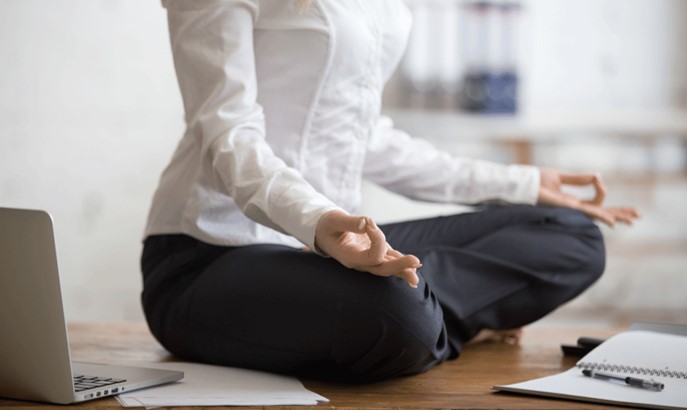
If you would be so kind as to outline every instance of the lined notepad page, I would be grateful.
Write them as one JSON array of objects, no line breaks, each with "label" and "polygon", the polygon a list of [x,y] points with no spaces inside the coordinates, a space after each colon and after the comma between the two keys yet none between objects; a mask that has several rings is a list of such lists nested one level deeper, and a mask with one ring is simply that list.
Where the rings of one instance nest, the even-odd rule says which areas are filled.
[{"label": "lined notepad page", "polygon": [[666,377],[687,380],[687,337],[643,331],[628,331],[615,336],[603,343],[601,348],[594,349],[576,364],[581,368],[598,368],[612,372],[629,375],[638,375],[652,377]]},{"label": "lined notepad page", "polygon": [[[603,366],[629,369],[629,371],[607,370],[618,374],[644,378],[652,378],[665,384],[664,390],[659,392],[642,389],[619,383],[582,376],[581,367],[574,367],[561,374],[504,386],[494,386],[496,390],[603,403],[611,403],[653,408],[687,409],[687,341],[687,337],[643,331],[628,331],[610,338],[579,361],[578,365],[587,367],[596,366]],[[654,374],[643,374],[643,371],[654,372]]]}]

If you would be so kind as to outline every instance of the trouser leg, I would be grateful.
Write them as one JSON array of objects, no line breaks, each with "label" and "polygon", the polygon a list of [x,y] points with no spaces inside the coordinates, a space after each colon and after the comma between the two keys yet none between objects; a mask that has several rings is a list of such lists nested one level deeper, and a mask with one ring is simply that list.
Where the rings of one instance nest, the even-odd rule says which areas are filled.
[{"label": "trouser leg", "polygon": [[184,236],[162,236],[147,239],[142,261],[144,276],[143,306],[151,331],[166,348],[185,359],[318,377],[371,380],[421,372],[456,354],[463,343],[484,328],[500,329],[522,326],[545,315],[589,286],[603,270],[603,243],[598,229],[584,215],[568,209],[532,207],[505,207],[478,213],[382,226],[390,243],[401,251],[418,255],[423,261],[418,289],[411,289],[399,278],[382,278],[344,268],[338,262],[295,249],[269,245],[229,248],[213,247]]},{"label": "trouser leg", "polygon": [[[167,349],[180,357],[197,361],[318,377],[359,380],[373,380],[421,372],[448,358],[450,354],[441,309],[429,288],[413,289],[398,278],[383,278],[345,268],[333,259],[326,259],[312,253],[280,246],[265,245],[230,248],[211,247],[186,237],[149,238],[143,255],[144,284],[143,305],[152,332]],[[209,258],[211,263],[198,263]]]},{"label": "trouser leg", "polygon": [[381,226],[390,244],[402,252],[415,254],[423,262],[422,273],[442,307],[451,345],[456,349],[476,335],[482,328],[503,329],[520,327],[541,318],[586,289],[600,276],[604,268],[605,254],[601,233],[588,217],[577,211],[565,208],[525,206],[492,207],[480,212]]}]

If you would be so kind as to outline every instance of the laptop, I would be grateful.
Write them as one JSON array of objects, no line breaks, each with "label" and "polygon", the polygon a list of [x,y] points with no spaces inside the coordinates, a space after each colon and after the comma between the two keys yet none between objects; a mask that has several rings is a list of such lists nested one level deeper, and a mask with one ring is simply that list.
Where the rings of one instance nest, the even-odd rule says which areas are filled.
[{"label": "laptop", "polygon": [[46,211],[0,208],[0,397],[63,404],[79,402],[180,380],[184,377],[182,372],[165,370],[87,363],[71,362],[66,324],[63,309],[52,220]]}]

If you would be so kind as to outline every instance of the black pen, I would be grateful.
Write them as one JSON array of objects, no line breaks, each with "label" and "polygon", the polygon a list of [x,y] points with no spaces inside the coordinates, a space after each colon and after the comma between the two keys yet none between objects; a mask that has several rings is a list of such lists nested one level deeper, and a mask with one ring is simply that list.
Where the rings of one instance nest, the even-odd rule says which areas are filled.
[{"label": "black pen", "polygon": [[621,376],[587,369],[581,370],[584,376],[606,380],[615,380],[623,382],[631,386],[642,388],[648,390],[660,392],[664,389],[664,384],[656,381],[652,379],[648,380],[638,378]]}]

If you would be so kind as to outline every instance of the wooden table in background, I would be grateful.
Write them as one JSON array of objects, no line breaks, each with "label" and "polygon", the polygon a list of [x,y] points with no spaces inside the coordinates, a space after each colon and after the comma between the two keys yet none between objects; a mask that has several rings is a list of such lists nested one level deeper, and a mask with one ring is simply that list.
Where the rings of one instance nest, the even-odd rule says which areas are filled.
[{"label": "wooden table in background", "polygon": [[[302,380],[307,388],[328,398],[330,402],[314,407],[344,409],[360,408],[367,409],[402,408],[409,409],[449,408],[462,409],[566,409],[613,408],[588,403],[524,396],[492,392],[491,387],[495,384],[508,384],[558,373],[571,367],[576,360],[562,357],[560,343],[574,343],[580,335],[605,338],[621,331],[621,329],[533,328],[525,329],[524,338],[519,346],[487,343],[466,348],[458,360],[445,363],[424,374],[365,385],[343,385],[307,380]],[[151,336],[144,323],[71,323],[69,328],[73,360],[97,362],[165,361],[173,359]],[[109,397],[72,407],[122,408],[114,398]],[[0,407],[9,407],[17,409],[44,406],[44,404],[0,399]],[[66,406],[52,406],[62,409]],[[294,406],[295,410],[304,406]]]}]

